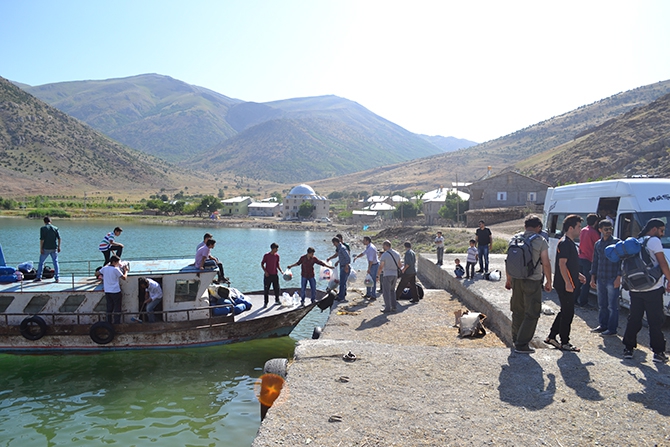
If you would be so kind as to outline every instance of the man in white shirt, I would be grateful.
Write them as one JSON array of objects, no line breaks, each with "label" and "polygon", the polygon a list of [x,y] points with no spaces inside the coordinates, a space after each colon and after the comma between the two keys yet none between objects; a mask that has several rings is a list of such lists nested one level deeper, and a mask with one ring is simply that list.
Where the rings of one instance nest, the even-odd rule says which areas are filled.
[{"label": "man in white shirt", "polygon": [[155,280],[148,278],[140,277],[138,281],[140,289],[145,291],[145,297],[144,306],[145,304],[149,323],[156,322],[156,318],[154,312],[156,308],[162,301],[163,294],[161,286]]},{"label": "man in white shirt", "polygon": [[435,241],[435,244],[437,252],[437,260],[436,265],[441,266],[443,265],[444,243],[444,238],[442,234],[442,232],[438,231],[436,235]]},{"label": "man in white shirt", "polygon": [[110,256],[110,263],[102,268],[99,273],[103,276],[103,287],[106,299],[107,321],[112,324],[112,315],[114,324],[121,324],[122,300],[122,293],[119,279],[127,280],[128,265],[120,266],[120,258],[116,255]]},{"label": "man in white shirt", "polygon": [[365,236],[362,241],[366,247],[364,251],[355,257],[353,261],[365,255],[368,262],[367,274],[371,276],[373,283],[371,287],[366,287],[366,295],[362,298],[368,298],[375,301],[376,297],[377,274],[379,267],[379,262],[375,245],[371,241],[371,237]]}]

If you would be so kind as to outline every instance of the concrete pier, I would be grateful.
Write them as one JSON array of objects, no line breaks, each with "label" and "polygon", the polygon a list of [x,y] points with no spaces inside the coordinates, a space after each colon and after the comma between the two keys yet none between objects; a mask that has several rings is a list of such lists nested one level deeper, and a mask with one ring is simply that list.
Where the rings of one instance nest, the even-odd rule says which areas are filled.
[{"label": "concrete pier", "polygon": [[[542,315],[533,344],[540,349],[533,355],[517,354],[494,338],[474,340],[457,338],[452,316],[439,310],[459,297],[466,308],[485,313],[499,338],[510,345],[509,291],[504,289],[504,281],[494,282],[478,277],[473,281],[456,280],[451,273],[455,255],[445,255],[443,268],[438,267],[432,254],[422,254],[419,258],[420,279],[427,288],[425,298],[416,306],[403,301],[396,314],[380,314],[381,299],[345,312],[333,312],[320,340],[301,340],[289,365],[287,379],[281,396],[268,413],[252,446],[432,446],[455,445],[670,445],[670,365],[653,363],[645,327],[640,333],[634,359],[623,361],[620,337],[604,337],[589,331],[597,325],[597,311],[577,309],[570,341],[583,349],[578,353],[560,351],[542,344],[555,315]],[[559,308],[555,293],[545,295],[545,304],[556,312]],[[493,256],[490,268],[504,271],[502,255]],[[627,312],[621,311],[619,334],[624,334]],[[354,362],[342,360],[349,351],[357,356]]]}]

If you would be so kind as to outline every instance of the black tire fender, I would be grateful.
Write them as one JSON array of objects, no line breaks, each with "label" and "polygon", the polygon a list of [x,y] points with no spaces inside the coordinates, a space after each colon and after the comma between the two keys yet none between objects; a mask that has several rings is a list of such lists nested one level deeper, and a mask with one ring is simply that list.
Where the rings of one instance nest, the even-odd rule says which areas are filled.
[{"label": "black tire fender", "polygon": [[23,337],[29,340],[33,341],[38,340],[43,337],[46,333],[47,329],[47,325],[45,321],[41,317],[37,316],[32,316],[24,319],[20,324],[20,332]]},{"label": "black tire fender", "polygon": [[320,326],[316,326],[313,331],[312,338],[313,339],[319,339],[322,333],[322,329]]},{"label": "black tire fender", "polygon": [[114,327],[109,322],[103,321],[98,321],[91,326],[89,333],[91,339],[96,343],[102,345],[110,343],[114,339],[115,333]]}]

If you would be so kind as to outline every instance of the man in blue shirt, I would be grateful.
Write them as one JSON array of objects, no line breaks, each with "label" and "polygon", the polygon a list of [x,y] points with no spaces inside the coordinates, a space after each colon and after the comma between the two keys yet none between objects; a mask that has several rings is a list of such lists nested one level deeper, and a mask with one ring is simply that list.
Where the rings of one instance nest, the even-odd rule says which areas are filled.
[{"label": "man in blue shirt", "polygon": [[601,239],[596,242],[594,246],[593,259],[590,274],[591,274],[590,287],[597,290],[599,313],[599,325],[591,332],[600,333],[606,336],[616,335],[619,318],[619,298],[621,278],[621,262],[611,262],[605,255],[605,247],[615,244],[621,240],[613,236],[613,227],[611,222],[605,218],[599,222],[598,227],[601,234]]},{"label": "man in blue shirt", "polygon": [[346,296],[346,288],[347,282],[350,272],[350,264],[351,260],[349,252],[338,237],[332,238],[332,242],[336,249],[336,255],[338,256],[339,272],[339,291],[337,301],[344,301]]}]

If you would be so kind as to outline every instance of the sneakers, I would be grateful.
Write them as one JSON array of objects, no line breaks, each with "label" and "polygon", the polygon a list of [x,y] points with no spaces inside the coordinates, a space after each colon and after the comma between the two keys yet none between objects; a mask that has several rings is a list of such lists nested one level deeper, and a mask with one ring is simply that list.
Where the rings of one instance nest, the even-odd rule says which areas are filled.
[{"label": "sneakers", "polygon": [[514,352],[521,354],[530,354],[535,353],[535,349],[534,349],[527,345],[523,346],[515,346]]},{"label": "sneakers", "polygon": [[546,337],[548,338],[544,340],[544,343],[551,345],[558,349],[561,349],[561,344],[554,338]]},{"label": "sneakers", "polygon": [[632,359],[633,357],[633,349],[631,348],[625,348],[623,352],[623,358],[626,359]]},{"label": "sneakers", "polygon": [[605,327],[599,326],[591,330],[592,333],[602,333],[606,331],[607,329]]},{"label": "sneakers", "polygon": [[600,333],[602,334],[600,335],[605,336],[613,336],[617,335],[617,332],[615,331],[606,330]]},{"label": "sneakers", "polygon": [[668,362],[668,358],[666,354],[664,352],[660,352],[658,353],[654,353],[653,358],[653,362],[660,363],[666,363]]}]

